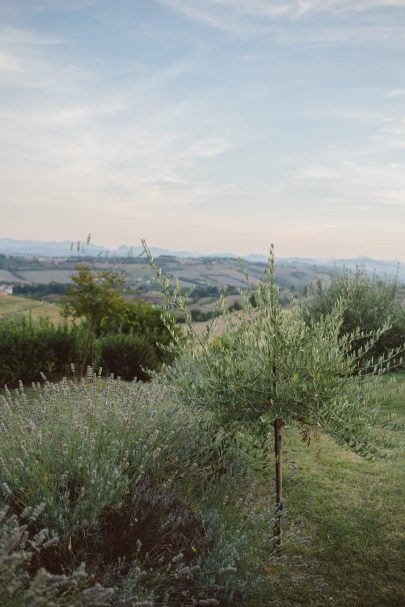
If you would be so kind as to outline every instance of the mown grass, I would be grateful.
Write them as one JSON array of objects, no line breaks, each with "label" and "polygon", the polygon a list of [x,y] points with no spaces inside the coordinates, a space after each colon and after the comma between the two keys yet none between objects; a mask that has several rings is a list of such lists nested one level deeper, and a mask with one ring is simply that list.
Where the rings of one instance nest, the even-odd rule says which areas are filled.
[{"label": "mown grass", "polygon": [[[321,596],[303,590],[302,586],[283,586],[280,605],[288,599],[306,607],[330,605],[337,607],[400,607],[405,605],[405,467],[404,463],[405,431],[389,431],[399,443],[399,451],[396,458],[369,462],[341,447],[327,437],[321,435],[319,444],[308,446],[302,443],[298,431],[291,429],[285,431],[285,456],[288,461],[285,472],[285,505],[287,517],[298,518],[303,521],[305,532],[311,539],[310,543],[299,548],[305,562],[313,562],[312,574],[322,576],[326,583],[326,593]],[[405,423],[405,373],[398,374],[398,392],[383,405],[383,411],[394,414],[397,422]],[[297,548],[286,548],[285,555],[298,554]],[[294,574],[301,575],[299,568]],[[267,604],[264,596],[262,604]]]}]

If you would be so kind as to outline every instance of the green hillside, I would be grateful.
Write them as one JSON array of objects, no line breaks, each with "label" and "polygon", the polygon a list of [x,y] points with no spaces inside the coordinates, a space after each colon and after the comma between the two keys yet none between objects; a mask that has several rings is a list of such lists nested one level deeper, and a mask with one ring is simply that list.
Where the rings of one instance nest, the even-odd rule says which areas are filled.
[{"label": "green hillside", "polygon": [[34,320],[45,317],[56,323],[62,322],[62,317],[60,311],[60,307],[56,304],[43,301],[29,299],[27,298],[0,294],[0,319],[16,317],[28,317],[29,313]]}]

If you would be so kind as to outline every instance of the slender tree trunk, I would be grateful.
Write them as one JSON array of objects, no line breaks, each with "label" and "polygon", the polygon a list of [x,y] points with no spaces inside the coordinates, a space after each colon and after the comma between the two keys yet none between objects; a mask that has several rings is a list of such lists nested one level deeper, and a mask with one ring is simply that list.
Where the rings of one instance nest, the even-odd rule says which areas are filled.
[{"label": "slender tree trunk", "polygon": [[275,478],[276,500],[276,508],[275,517],[274,536],[276,540],[277,547],[281,545],[282,536],[281,519],[283,507],[282,482],[282,421],[280,418],[276,418],[274,422],[274,439],[275,461]]},{"label": "slender tree trunk", "polygon": [[94,323],[90,323],[89,329],[88,333],[86,337],[86,341],[82,360],[80,370],[79,377],[80,381],[83,377],[86,365],[86,363],[90,349],[91,341],[93,336],[94,330]]},{"label": "slender tree trunk", "polygon": [[[281,545],[282,536],[281,519],[283,506],[282,485],[282,422],[281,418],[276,418],[273,423],[274,429],[274,441],[275,463],[275,479],[276,499],[276,503],[274,533],[277,547]],[[273,376],[273,399],[276,400],[277,396],[277,381],[276,383],[277,368],[276,364],[273,360],[272,370]]]}]

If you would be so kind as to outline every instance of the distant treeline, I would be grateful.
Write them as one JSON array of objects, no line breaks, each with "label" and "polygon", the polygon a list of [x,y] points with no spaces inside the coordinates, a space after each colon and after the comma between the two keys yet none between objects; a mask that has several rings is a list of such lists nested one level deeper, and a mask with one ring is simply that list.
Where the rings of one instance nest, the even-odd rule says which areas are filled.
[{"label": "distant treeline", "polygon": [[[196,303],[199,299],[207,297],[214,298],[219,298],[223,291],[223,289],[217,286],[207,285],[199,285],[192,288],[190,295],[190,300]],[[240,288],[233,286],[226,286],[226,295],[238,295],[240,292]]]},{"label": "distant treeline", "polygon": [[16,284],[13,288],[13,293],[16,295],[20,295],[32,298],[39,299],[49,296],[54,295],[65,295],[70,285],[68,284],[51,281],[50,283],[44,284]]},{"label": "distant treeline", "polygon": [[23,257],[9,256],[4,254],[0,254],[0,269],[7,270],[12,272],[16,270],[31,269],[40,269],[44,268],[42,263],[35,259],[27,259]]}]

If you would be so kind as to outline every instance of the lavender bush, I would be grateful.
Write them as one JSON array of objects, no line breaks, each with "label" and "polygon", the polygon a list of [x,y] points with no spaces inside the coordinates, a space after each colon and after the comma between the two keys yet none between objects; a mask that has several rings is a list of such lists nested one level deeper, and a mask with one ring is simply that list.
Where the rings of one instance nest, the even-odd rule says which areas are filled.
[{"label": "lavender bush", "polygon": [[[37,384],[26,392],[22,385],[12,393],[5,391],[0,403],[0,503],[7,507],[9,514],[1,524],[3,536],[9,537],[11,527],[20,539],[16,546],[25,558],[15,560],[16,566],[0,579],[5,605],[24,605],[25,595],[34,583],[45,605],[53,605],[54,596],[39,584],[39,579],[56,590],[60,580],[62,594],[84,562],[91,577],[87,582],[88,595],[101,591],[94,583],[115,588],[114,605],[231,605],[260,586],[259,559],[251,548],[255,542],[272,550],[269,534],[273,513],[267,508],[258,517],[251,505],[255,498],[256,482],[240,445],[230,440],[210,412],[200,412],[190,403],[186,406],[170,400],[167,389],[156,383],[125,382],[112,378],[106,379],[89,369],[86,379]],[[27,553],[25,546],[39,537],[45,540]],[[17,585],[22,574],[23,586]],[[35,509],[36,517],[28,516]]]},{"label": "lavender bush", "polygon": [[51,607],[55,606],[74,607],[110,606],[113,595],[113,590],[104,588],[88,577],[83,563],[70,575],[52,575],[42,568],[34,576],[30,576],[27,571],[34,555],[44,549],[57,543],[57,538],[50,539],[48,529],[43,529],[29,539],[28,524],[36,521],[45,508],[44,504],[36,508],[25,508],[21,518],[26,520],[26,524],[21,524],[16,515],[11,515],[6,507],[0,508],[0,604],[4,607]]}]

